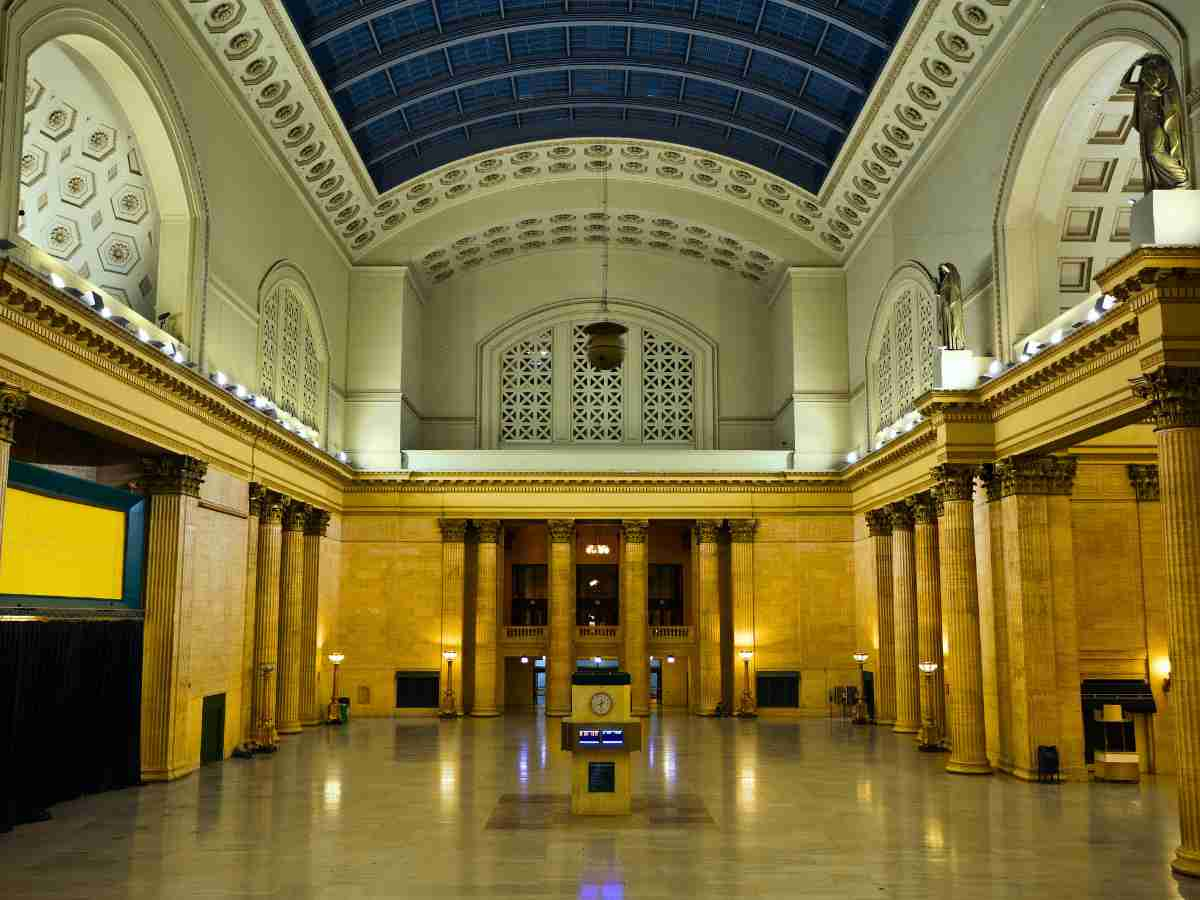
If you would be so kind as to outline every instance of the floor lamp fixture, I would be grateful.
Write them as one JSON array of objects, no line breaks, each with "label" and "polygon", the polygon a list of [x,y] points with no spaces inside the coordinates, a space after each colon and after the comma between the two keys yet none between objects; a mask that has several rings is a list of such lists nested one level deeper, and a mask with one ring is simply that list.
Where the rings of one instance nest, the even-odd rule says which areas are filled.
[{"label": "floor lamp fixture", "polygon": [[940,737],[937,733],[936,725],[933,715],[933,692],[937,686],[934,681],[934,675],[939,667],[936,662],[928,661],[921,661],[918,666],[925,684],[928,701],[925,705],[929,714],[923,718],[918,747],[921,751],[930,752],[937,752],[942,750]]},{"label": "floor lamp fixture", "polygon": [[867,651],[859,650],[852,655],[858,665],[860,678],[858,697],[854,711],[853,724],[862,725],[869,723],[867,707],[865,700],[865,679],[864,666],[869,657]]},{"label": "floor lamp fixture", "polygon": [[456,701],[453,684],[453,665],[457,655],[457,650],[446,650],[443,654],[447,664],[447,685],[443,697],[443,701],[439,716],[444,719],[452,719],[457,717]]},{"label": "floor lamp fixture", "polygon": [[738,652],[744,664],[744,686],[737,715],[741,718],[756,718],[754,698],[750,688],[750,676],[749,669],[750,661],[753,655],[753,650],[745,649]]},{"label": "floor lamp fixture", "polygon": [[337,697],[337,675],[340,664],[344,661],[345,655],[340,652],[332,652],[326,657],[333,665],[333,670],[331,698],[327,713],[327,723],[336,724],[341,724],[340,704]]}]

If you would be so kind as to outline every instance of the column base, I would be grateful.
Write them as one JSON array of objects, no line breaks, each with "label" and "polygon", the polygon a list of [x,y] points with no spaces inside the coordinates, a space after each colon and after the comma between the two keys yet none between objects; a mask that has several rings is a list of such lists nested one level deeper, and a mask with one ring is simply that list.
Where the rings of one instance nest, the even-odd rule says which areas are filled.
[{"label": "column base", "polygon": [[897,734],[916,734],[920,731],[919,726],[902,723],[896,723],[893,727],[893,732]]},{"label": "column base", "polygon": [[156,782],[165,782],[181,778],[199,769],[199,762],[185,764],[167,769],[142,770],[141,775],[141,781],[145,783]]},{"label": "column base", "polygon": [[1182,847],[1178,847],[1171,863],[1171,869],[1178,874],[1194,878],[1200,878],[1200,853],[1186,850]]},{"label": "column base", "polygon": [[951,760],[946,767],[946,772],[953,774],[976,775],[992,775],[994,771],[989,763],[972,763],[958,762]]},{"label": "column base", "polygon": [[490,717],[495,717],[499,715],[499,709],[489,709],[485,708],[483,709],[475,709],[471,711],[470,716],[483,718]]},{"label": "column base", "polygon": [[322,721],[319,719],[313,719],[311,720],[305,720],[301,722],[302,728],[306,728],[318,726],[322,724]]},{"label": "column base", "polygon": [[301,724],[297,722],[295,723],[288,723],[280,725],[277,730],[278,734],[283,735],[287,735],[300,733],[302,730]]},{"label": "column base", "polygon": [[895,719],[890,719],[882,718],[874,721],[875,726],[888,727],[892,727],[895,723]]}]

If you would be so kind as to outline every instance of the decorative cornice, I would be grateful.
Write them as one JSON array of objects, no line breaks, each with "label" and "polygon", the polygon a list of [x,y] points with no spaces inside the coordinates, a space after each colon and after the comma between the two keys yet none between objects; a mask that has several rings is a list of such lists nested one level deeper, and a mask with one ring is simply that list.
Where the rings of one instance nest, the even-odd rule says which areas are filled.
[{"label": "decorative cornice", "polygon": [[164,455],[153,457],[143,457],[142,462],[143,473],[139,481],[142,488],[149,495],[184,495],[198,498],[200,486],[207,474],[207,463],[189,456]]},{"label": "decorative cornice", "polygon": [[17,421],[24,412],[27,406],[28,394],[24,390],[8,384],[0,383],[0,440],[10,443],[14,441],[15,428]]},{"label": "decorative cornice", "polygon": [[260,516],[264,492],[264,488],[262,484],[257,482],[250,482],[248,486],[248,516],[257,518]]},{"label": "decorative cornice", "polygon": [[645,544],[649,525],[648,520],[638,520],[623,520],[622,525],[624,539],[627,544]]},{"label": "decorative cornice", "polygon": [[937,444],[938,436],[937,430],[929,420],[925,420],[912,431],[892,441],[863,461],[850,469],[849,484],[856,486],[870,481],[888,470],[904,464],[912,457],[922,455],[930,450]]},{"label": "decorative cornice", "polygon": [[991,414],[989,408],[979,400],[962,392],[931,391],[918,398],[917,409],[921,416],[931,421],[935,428],[948,423],[987,423],[991,421]]},{"label": "decorative cornice", "polygon": [[310,508],[306,503],[289,498],[285,504],[283,514],[283,532],[304,532]]},{"label": "decorative cornice", "polygon": [[547,526],[550,537],[552,543],[570,543],[574,541],[575,533],[575,524],[574,520],[548,520]]},{"label": "decorative cornice", "polygon": [[974,483],[979,468],[973,465],[955,464],[941,464],[931,468],[931,474],[942,502],[949,501],[972,501],[974,496]]},{"label": "decorative cornice", "polygon": [[721,520],[703,519],[696,521],[694,528],[697,542],[702,544],[707,543],[712,544],[717,542],[719,531],[721,527]]},{"label": "decorative cornice", "polygon": [[501,528],[501,522],[498,520],[476,520],[474,523],[478,531],[479,544],[498,544]]},{"label": "decorative cornice", "polygon": [[1131,382],[1135,396],[1148,402],[1150,414],[1155,424],[1155,430],[1200,427],[1200,368],[1171,366],[1148,372]]},{"label": "decorative cornice", "polygon": [[931,492],[927,491],[915,495],[905,501],[908,508],[916,525],[928,525],[935,524],[938,515],[937,506]]},{"label": "decorative cornice", "polygon": [[465,539],[467,524],[466,519],[439,519],[438,524],[441,534],[443,543],[463,543]]},{"label": "decorative cornice", "polygon": [[898,531],[910,531],[914,529],[915,520],[913,512],[906,501],[901,501],[891,504],[886,508],[890,517],[893,534]]},{"label": "decorative cornice", "polygon": [[598,473],[594,474],[534,472],[528,473],[396,473],[361,474],[344,488],[346,495],[391,493],[397,495],[451,493],[547,494],[724,494],[849,495],[852,487],[839,477],[829,475],[786,473],[755,475],[740,473],[719,474],[707,473],[693,475],[676,473],[640,474]]},{"label": "decorative cornice", "polygon": [[886,507],[867,511],[865,517],[869,537],[890,537],[892,533],[891,517]]},{"label": "decorative cornice", "polygon": [[1095,276],[1095,280],[1105,294],[1110,294],[1120,301],[1133,300],[1151,290],[1172,280],[1177,279],[1193,282],[1200,278],[1200,245],[1177,245],[1173,246],[1147,245],[1133,251],[1105,268]]},{"label": "decorative cornice", "polygon": [[728,524],[731,535],[731,539],[733,543],[753,543],[755,539],[758,523],[757,519],[729,519]]},{"label": "decorative cornice", "polygon": [[331,515],[329,511],[314,506],[310,508],[306,519],[304,532],[306,536],[321,537],[325,537],[331,519]]},{"label": "decorative cornice", "polygon": [[1126,468],[1136,499],[1140,502],[1156,502],[1160,500],[1159,468],[1154,464],[1131,464]]},{"label": "decorative cornice", "polygon": [[1003,497],[1019,495],[1050,495],[1071,496],[1077,467],[1076,456],[1039,456],[1033,455],[1011,457],[999,461],[996,465],[996,470],[1001,482],[1001,493]]},{"label": "decorative cornice", "polygon": [[986,492],[987,499],[989,503],[1000,500],[1002,496],[1002,481],[994,463],[980,466],[978,474],[980,481]]}]

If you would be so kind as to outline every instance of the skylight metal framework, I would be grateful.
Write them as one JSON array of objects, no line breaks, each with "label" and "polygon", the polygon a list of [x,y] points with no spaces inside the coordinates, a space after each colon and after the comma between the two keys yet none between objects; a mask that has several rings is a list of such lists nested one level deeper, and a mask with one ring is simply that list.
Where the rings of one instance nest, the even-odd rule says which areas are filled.
[{"label": "skylight metal framework", "polygon": [[534,139],[588,136],[670,140],[738,158],[817,192],[915,4],[915,0],[283,0],[380,192],[436,166],[465,156]]}]

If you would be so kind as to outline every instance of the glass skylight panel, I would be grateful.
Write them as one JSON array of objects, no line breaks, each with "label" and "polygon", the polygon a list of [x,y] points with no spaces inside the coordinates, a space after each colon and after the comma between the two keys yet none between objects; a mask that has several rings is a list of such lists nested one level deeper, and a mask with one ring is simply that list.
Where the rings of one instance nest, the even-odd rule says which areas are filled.
[{"label": "glass skylight panel", "polygon": [[634,9],[635,13],[662,15],[691,18],[693,6],[693,0],[635,0]]},{"label": "glass skylight panel", "polygon": [[360,108],[368,106],[373,102],[382,98],[395,96],[386,73],[380,72],[354,83],[339,95],[346,98],[352,107]]},{"label": "glass skylight panel", "polygon": [[560,123],[570,120],[570,110],[564,108],[558,109],[546,110],[521,114],[521,120],[527,125],[543,125],[549,123]]},{"label": "glass skylight panel", "polygon": [[604,55],[624,54],[626,42],[626,29],[614,27],[575,27],[570,29],[572,54],[587,55],[606,54]]},{"label": "glass skylight panel", "polygon": [[567,71],[555,71],[516,77],[518,98],[523,100],[547,97],[566,96],[569,88]]},{"label": "glass skylight panel", "polygon": [[915,0],[842,0],[841,6],[870,18],[874,18],[887,21],[894,33],[900,29],[910,16],[915,4]]},{"label": "glass skylight panel", "polygon": [[402,94],[412,87],[431,81],[440,80],[449,74],[446,64],[445,55],[438,50],[395,65],[389,70],[397,88]]},{"label": "glass skylight panel", "polygon": [[684,101],[687,103],[712,107],[727,111],[732,110],[737,93],[734,89],[713,83],[694,79],[688,79],[684,93]]},{"label": "glass skylight panel", "polygon": [[789,131],[802,137],[822,148],[827,147],[829,142],[835,133],[808,116],[796,114],[793,118]]},{"label": "glass skylight panel", "polygon": [[738,108],[738,115],[748,118],[759,120],[781,128],[786,126],[789,115],[789,110],[778,103],[755,96],[744,94]]},{"label": "glass skylight panel", "polygon": [[498,115],[476,123],[471,126],[471,130],[473,134],[490,133],[504,129],[508,129],[514,131],[514,139],[519,133],[517,130],[517,120],[515,116],[511,115]]},{"label": "glass skylight panel", "polygon": [[450,118],[458,115],[458,106],[452,94],[441,94],[412,104],[405,108],[405,113],[410,124],[413,129],[420,129],[436,122]]},{"label": "glass skylight panel", "polygon": [[884,51],[854,34],[839,28],[831,28],[825,39],[820,46],[819,55],[827,56],[845,65],[874,77],[886,58]]},{"label": "glass skylight panel", "polygon": [[566,57],[566,29],[555,27],[553,28],[542,28],[530,31],[513,31],[509,38],[513,59]]},{"label": "glass skylight panel", "polygon": [[680,115],[680,127],[688,128],[704,135],[708,141],[712,141],[714,135],[723,136],[726,126],[722,124],[709,121],[685,115]]},{"label": "glass skylight panel", "polygon": [[630,55],[635,58],[647,58],[657,61],[682,62],[686,56],[688,41],[687,34],[652,29],[636,28],[632,30],[630,45]]},{"label": "glass skylight panel", "polygon": [[358,0],[291,0],[288,4],[289,10],[299,25],[306,25],[316,21],[359,6]]},{"label": "glass skylight panel", "polygon": [[782,88],[797,93],[804,84],[808,69],[801,65],[784,60],[774,55],[763,53],[755,53],[747,74],[750,80]]},{"label": "glass skylight panel", "polygon": [[594,95],[614,97],[622,97],[624,90],[624,73],[620,71],[588,70],[579,70],[574,75],[574,89],[576,95]]},{"label": "glass skylight panel", "polygon": [[816,47],[826,29],[825,23],[809,14],[775,3],[767,2],[759,33],[778,36],[810,48]]},{"label": "glass skylight panel", "polygon": [[623,118],[623,110],[617,107],[590,107],[584,106],[576,108],[575,115],[577,120],[584,119],[592,121],[601,120],[619,120]]},{"label": "glass skylight panel", "polygon": [[682,78],[648,73],[631,72],[629,79],[629,96],[634,97],[663,98],[674,100],[678,98]]},{"label": "glass skylight panel", "polygon": [[741,25],[753,28],[758,18],[764,0],[700,0],[699,7],[699,18],[707,18],[735,22]]},{"label": "glass skylight panel", "polygon": [[818,72],[814,72],[805,89],[803,97],[815,106],[834,114],[848,123],[853,120],[854,115],[861,106],[862,98],[849,89]]},{"label": "glass skylight panel", "polygon": [[408,132],[401,112],[395,111],[354,133],[361,142],[373,148],[379,148]]},{"label": "glass skylight panel", "polygon": [[432,32],[437,30],[436,21],[431,4],[427,2],[386,13],[371,20],[381,47],[402,41],[406,41],[423,32]]},{"label": "glass skylight panel", "polygon": [[448,52],[455,73],[464,73],[480,69],[498,66],[506,63],[507,55],[502,37],[488,37],[449,47]]},{"label": "glass skylight panel", "polygon": [[487,18],[500,18],[500,7],[499,0],[433,0],[437,3],[437,7],[443,27],[448,29],[453,25],[469,21]]},{"label": "glass skylight panel", "polygon": [[461,88],[458,92],[465,113],[469,114],[487,107],[511,103],[513,99],[511,81],[507,78],[501,78],[477,85]]},{"label": "glass skylight panel", "polygon": [[753,134],[735,128],[730,131],[729,142],[736,148],[739,157],[768,168],[775,158],[780,148],[779,143],[765,139]]},{"label": "glass skylight panel", "polygon": [[698,64],[711,68],[740,74],[744,67],[748,50],[744,47],[729,42],[703,37],[695,37],[693,41],[691,59]]},{"label": "glass skylight panel", "polygon": [[377,55],[376,44],[366,23],[355,27],[334,37],[320,47],[327,54],[334,65],[344,67],[358,62],[367,55]]},{"label": "glass skylight panel", "polygon": [[562,12],[562,0],[505,0],[505,12],[507,19],[535,13],[556,12]]}]

